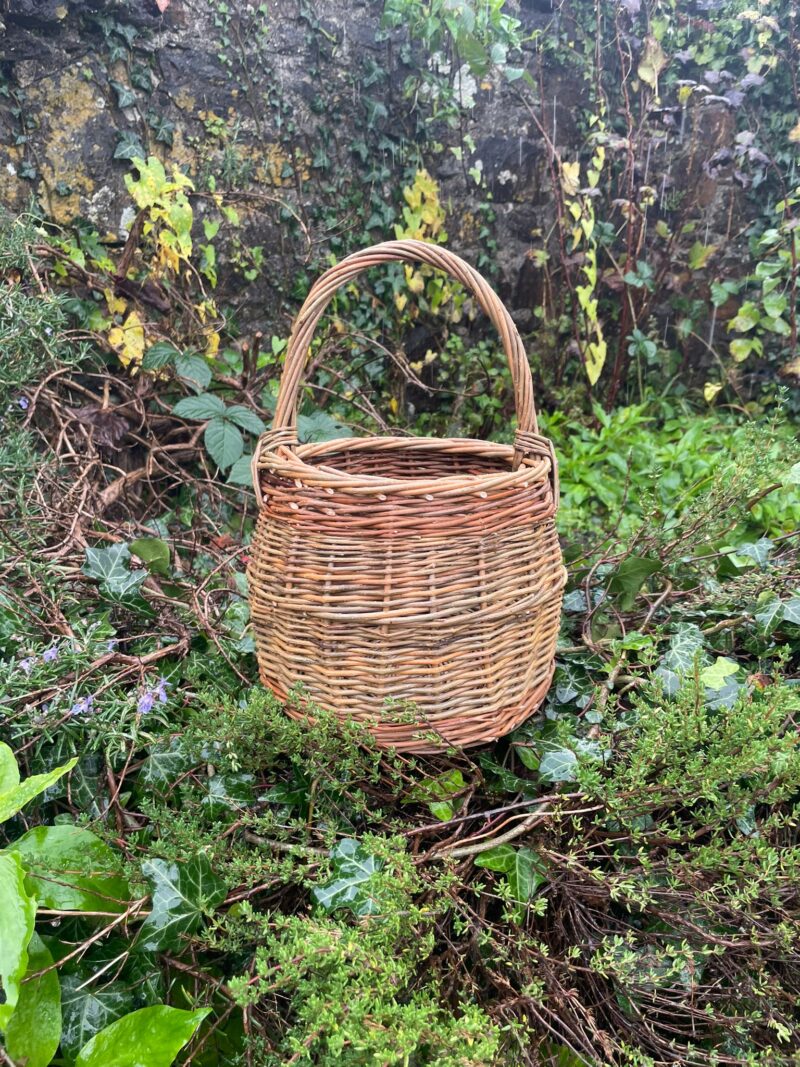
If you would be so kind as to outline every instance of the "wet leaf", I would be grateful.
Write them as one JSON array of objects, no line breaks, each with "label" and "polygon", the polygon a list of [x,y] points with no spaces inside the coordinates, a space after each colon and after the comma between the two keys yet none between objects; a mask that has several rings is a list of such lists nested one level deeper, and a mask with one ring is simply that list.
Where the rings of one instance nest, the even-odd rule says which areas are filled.
[{"label": "wet leaf", "polygon": [[201,853],[180,864],[160,859],[147,860],[142,865],[142,873],[151,883],[153,895],[150,914],[143,922],[135,948],[139,951],[159,951],[180,945],[183,935],[193,933],[206,915],[210,915],[226,896],[225,884],[213,871],[207,857]]},{"label": "wet leaf", "polygon": [[157,1005],[140,1009],[120,1018],[95,1035],[81,1050],[76,1061],[76,1067],[134,1067],[170,1067],[179,1052],[191,1039],[202,1021],[210,1012],[210,1008],[186,1011],[164,1005]]},{"label": "wet leaf", "polygon": [[107,974],[93,982],[81,971],[77,974],[66,974],[61,978],[62,1051],[72,1061],[88,1041],[111,1023],[125,1015],[134,1007],[135,1000],[132,990],[120,981],[107,981]]},{"label": "wet leaf", "polygon": [[36,899],[30,895],[25,886],[25,873],[19,857],[13,853],[0,853],[0,943],[0,990],[4,996],[4,1001],[0,1005],[0,1028],[5,1028],[18,1002],[21,981],[27,970],[28,958],[27,948],[33,933],[36,908]]},{"label": "wet leaf", "polygon": [[341,907],[347,907],[360,917],[380,912],[380,904],[370,893],[369,887],[374,875],[382,869],[383,861],[365,851],[357,840],[346,838],[339,842],[330,853],[335,876],[325,884],[312,889],[312,896],[325,910],[331,912]]},{"label": "wet leaf", "polygon": [[38,935],[34,931],[28,946],[28,964],[26,978],[21,985],[17,1005],[6,1027],[5,1038],[6,1051],[14,1063],[28,1067],[48,1067],[60,1043],[62,1025],[61,1012],[61,990],[57,970],[47,970],[42,975],[36,973],[52,966],[53,960],[51,954]]}]

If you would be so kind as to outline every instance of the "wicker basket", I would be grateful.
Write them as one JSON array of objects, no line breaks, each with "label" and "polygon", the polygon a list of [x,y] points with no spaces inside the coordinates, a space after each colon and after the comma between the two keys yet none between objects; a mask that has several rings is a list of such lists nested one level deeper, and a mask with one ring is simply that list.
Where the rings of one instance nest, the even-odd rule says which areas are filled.
[{"label": "wicker basket", "polygon": [[[317,279],[301,309],[290,338],[272,429],[260,438],[252,465],[260,511],[248,571],[253,622],[261,680],[282,699],[294,688],[302,695],[287,712],[304,716],[304,700],[369,725],[378,742],[407,752],[431,752],[449,746],[469,746],[493,740],[519,725],[542,702],[552,676],[565,573],[553,519],[559,497],[553,445],[538,434],[530,370],[522,343],[510,316],[486,281],[464,261],[440,247],[413,240],[387,242],[350,255]],[[512,373],[519,425],[513,446],[472,440],[401,437],[348,438],[298,445],[295,427],[298,394],[314,329],[337,288],[370,267],[392,261],[428,263],[451,274],[471,290],[498,330]]]}]

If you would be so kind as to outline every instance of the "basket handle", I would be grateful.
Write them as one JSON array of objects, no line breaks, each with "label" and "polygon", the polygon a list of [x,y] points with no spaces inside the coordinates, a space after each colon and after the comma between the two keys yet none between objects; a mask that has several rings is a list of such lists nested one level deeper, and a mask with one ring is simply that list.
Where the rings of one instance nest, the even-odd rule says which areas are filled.
[{"label": "basket handle", "polygon": [[296,444],[297,401],[311,341],[317,325],[337,289],[364,271],[377,265],[390,262],[423,262],[445,271],[471,290],[499,333],[512,377],[519,428],[515,442],[514,469],[518,466],[524,454],[530,450],[531,438],[539,435],[530,367],[518,330],[501,300],[483,277],[460,257],[439,246],[413,239],[383,242],[353,253],[321,275],[313,285],[294,323],[288,346],[271,430],[264,436],[270,443]]}]

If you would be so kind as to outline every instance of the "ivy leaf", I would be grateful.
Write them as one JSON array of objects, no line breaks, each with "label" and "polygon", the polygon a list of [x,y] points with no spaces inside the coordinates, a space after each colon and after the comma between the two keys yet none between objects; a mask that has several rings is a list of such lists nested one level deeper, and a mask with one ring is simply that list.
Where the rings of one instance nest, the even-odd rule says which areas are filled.
[{"label": "ivy leaf", "polygon": [[29,884],[41,906],[61,910],[123,912],[130,899],[130,889],[122,874],[117,857],[108,845],[88,830],[67,824],[34,827],[12,844],[8,850],[18,855],[26,870]]},{"label": "ivy leaf", "polygon": [[217,819],[224,817],[227,813],[236,812],[253,803],[254,799],[253,783],[255,776],[245,773],[218,773],[207,779],[207,792],[201,802],[203,809],[210,818]]},{"label": "ivy leaf", "polygon": [[138,598],[140,588],[149,575],[146,570],[132,572],[128,566],[131,556],[128,544],[119,542],[103,548],[86,547],[86,561],[81,571],[88,576],[97,580],[102,594],[112,601],[127,603]]},{"label": "ivy leaf", "polygon": [[331,912],[341,907],[349,907],[358,917],[380,912],[380,905],[368,890],[374,875],[382,869],[383,861],[365,851],[356,839],[346,838],[339,842],[330,853],[333,863],[334,877],[325,884],[312,889],[312,896],[326,911]]},{"label": "ivy leaf", "polygon": [[735,551],[735,555],[744,556],[754,560],[757,564],[763,568],[767,562],[771,552],[774,546],[774,542],[770,538],[763,537],[754,542],[745,543],[736,547]]},{"label": "ivy leaf", "polygon": [[265,431],[266,427],[260,417],[254,412],[248,408],[241,405],[233,405],[228,407],[225,413],[225,417],[230,420],[243,429],[255,434],[261,434]]},{"label": "ivy leaf", "polygon": [[783,621],[787,623],[800,624],[800,595],[792,597],[790,600],[784,602],[784,606]]},{"label": "ivy leaf", "polygon": [[53,957],[35,930],[28,945],[28,965],[26,977],[20,988],[17,1005],[6,1027],[5,1040],[6,1051],[13,1062],[30,1067],[48,1067],[60,1043],[62,1025],[61,1012],[61,991],[57,970],[48,970],[42,974],[35,973],[53,966]]},{"label": "ivy leaf", "polygon": [[227,484],[251,487],[253,483],[251,467],[253,456],[250,454],[243,455],[232,465],[228,475]]},{"label": "ivy leaf", "polygon": [[538,770],[542,780],[551,783],[576,780],[577,774],[578,758],[573,750],[559,747],[544,752],[541,757]]},{"label": "ivy leaf", "polygon": [[756,605],[757,609],[754,613],[754,618],[763,634],[767,635],[772,632],[784,616],[784,605],[775,593],[768,590],[759,595]]},{"label": "ivy leaf", "polygon": [[679,674],[687,673],[693,670],[696,657],[703,648],[704,644],[704,636],[699,627],[692,623],[682,623],[675,627],[675,631],[671,637],[668,649],[662,659],[662,666]]},{"label": "ivy leaf", "polygon": [[159,951],[180,945],[182,935],[192,933],[197,929],[205,915],[210,914],[226,897],[225,883],[214,873],[206,854],[200,853],[180,864],[160,859],[147,860],[142,865],[142,873],[151,883],[153,893],[151,912],[142,925],[136,947],[137,951]]},{"label": "ivy leaf", "polygon": [[200,390],[205,390],[212,381],[212,372],[206,360],[197,353],[188,353],[186,354],[179,354],[175,360],[175,369],[178,377]]},{"label": "ivy leaf", "polygon": [[136,94],[132,88],[121,82],[112,80],[110,84],[117,96],[117,106],[121,109],[127,108],[135,104],[137,100]]},{"label": "ivy leaf", "polygon": [[726,657],[716,657],[714,663],[708,666],[701,672],[700,679],[703,685],[707,688],[716,691],[723,689],[728,683],[728,679],[738,671],[738,663]]},{"label": "ivy leaf", "polygon": [[161,792],[166,791],[178,777],[190,769],[196,762],[184,748],[178,738],[171,738],[168,743],[162,742],[150,748],[139,772],[138,782],[148,790],[154,789]]},{"label": "ivy leaf", "polygon": [[155,1005],[132,1012],[115,1021],[95,1035],[81,1050],[74,1067],[144,1067],[170,1067],[180,1050],[191,1040],[202,1021],[211,1012],[210,1008],[187,1011],[163,1005]]},{"label": "ivy leaf", "polygon": [[433,815],[440,820],[445,821],[453,817],[457,806],[450,798],[466,788],[466,783],[460,770],[455,769],[440,774],[433,778],[425,779],[416,785],[409,794],[407,802],[426,804]]},{"label": "ivy leaf", "polygon": [[174,405],[173,413],[179,417],[194,420],[203,421],[223,416],[225,409],[223,401],[214,394],[204,393],[196,396],[183,398]]},{"label": "ivy leaf", "polygon": [[214,418],[209,421],[204,433],[204,441],[209,454],[220,469],[225,470],[238,460],[244,452],[244,442],[240,429],[225,418]]},{"label": "ivy leaf", "polygon": [[0,986],[4,995],[4,1001],[0,1006],[0,1029],[5,1029],[18,1002],[21,982],[27,970],[28,958],[27,948],[33,934],[37,900],[25,889],[25,873],[19,858],[15,853],[5,852],[0,854],[0,936]]},{"label": "ivy leaf", "polygon": [[144,158],[146,153],[138,136],[134,131],[128,130],[123,130],[118,132],[118,142],[113,155],[113,159],[130,160],[137,158]]},{"label": "ivy leaf", "polygon": [[[12,817],[27,803],[43,792],[74,767],[79,759],[75,757],[64,764],[46,773],[30,776],[22,782],[18,781],[9,788],[0,793],[0,823]],[[9,747],[0,741],[0,751],[8,750],[3,758],[5,767],[4,778],[6,782],[13,782],[13,774],[10,770],[8,758]]]},{"label": "ivy leaf", "polygon": [[146,563],[150,572],[166,576],[170,574],[170,554],[169,547],[162,539],[149,537],[135,540],[130,544],[130,551],[141,560]]},{"label": "ivy leaf", "polygon": [[61,1003],[62,1025],[61,1043],[62,1051],[71,1063],[89,1040],[111,1023],[130,1012],[135,1002],[133,992],[127,985],[117,981],[106,982],[107,975],[103,975],[94,988],[91,978],[82,973],[64,975],[61,980]]},{"label": "ivy leaf", "polygon": [[168,120],[165,116],[155,112],[148,113],[148,124],[154,132],[155,140],[172,147],[174,138],[175,123]]}]

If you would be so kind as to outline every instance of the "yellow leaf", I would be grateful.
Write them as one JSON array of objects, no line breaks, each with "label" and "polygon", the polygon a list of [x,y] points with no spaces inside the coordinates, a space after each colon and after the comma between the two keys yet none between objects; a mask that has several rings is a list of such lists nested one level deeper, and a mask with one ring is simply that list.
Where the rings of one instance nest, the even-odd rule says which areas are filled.
[{"label": "yellow leaf", "polygon": [[585,356],[586,371],[590,382],[593,386],[597,381],[602,371],[606,357],[607,346],[604,339],[594,342],[589,342],[586,347]]},{"label": "yellow leaf", "polygon": [[789,141],[794,142],[800,142],[800,120],[799,120],[788,133],[788,137]]},{"label": "yellow leaf", "polygon": [[108,288],[103,290],[108,309],[110,314],[121,314],[125,312],[127,305],[125,300],[119,297],[115,296],[112,289]]},{"label": "yellow leaf", "polygon": [[395,296],[395,304],[398,311],[402,312],[405,308],[408,301],[407,295],[403,293],[397,293]]},{"label": "yellow leaf", "polygon": [[424,279],[420,272],[414,270],[408,266],[405,267],[406,281],[408,286],[413,293],[419,294],[424,291],[425,284]]},{"label": "yellow leaf", "polygon": [[691,96],[693,91],[693,86],[689,85],[684,85],[679,87],[678,92],[678,100],[681,105],[685,104]]},{"label": "yellow leaf", "polygon": [[216,357],[220,346],[220,336],[218,332],[212,330],[207,335],[207,343],[205,353],[206,356],[212,358]]},{"label": "yellow leaf", "polygon": [[705,384],[703,391],[704,398],[708,404],[711,404],[719,392],[723,389],[723,384],[709,382]]},{"label": "yellow leaf", "polygon": [[578,160],[574,162],[566,162],[561,164],[561,182],[563,191],[566,196],[573,196],[577,193],[580,182],[580,164]]},{"label": "yellow leaf", "polygon": [[113,328],[109,331],[108,338],[110,344],[116,349],[122,364],[126,367],[133,365],[134,369],[140,364],[144,353],[144,329],[136,310],[130,312],[122,326]]},{"label": "yellow leaf", "polygon": [[645,46],[637,70],[638,77],[653,89],[657,92],[658,76],[668,63],[667,57],[656,37],[648,36],[645,40]]},{"label": "yellow leaf", "polygon": [[397,414],[399,407],[398,399],[395,397],[390,398],[388,406],[393,415]]}]

